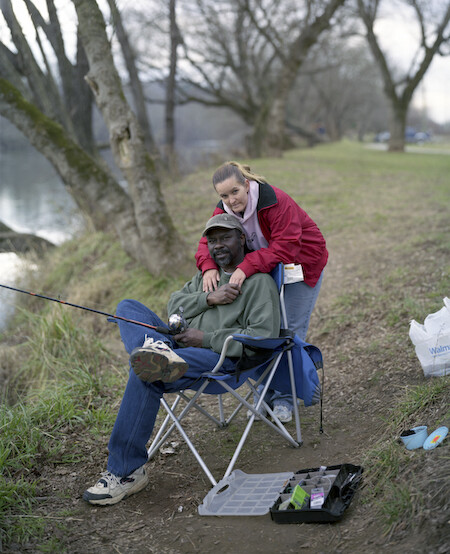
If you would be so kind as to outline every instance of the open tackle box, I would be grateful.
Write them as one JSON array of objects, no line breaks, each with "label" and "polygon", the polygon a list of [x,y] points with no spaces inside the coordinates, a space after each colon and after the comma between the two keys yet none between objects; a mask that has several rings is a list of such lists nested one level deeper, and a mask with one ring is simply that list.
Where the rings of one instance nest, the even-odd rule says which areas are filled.
[{"label": "open tackle box", "polygon": [[273,474],[247,474],[237,469],[227,477],[221,480],[205,497],[198,509],[200,515],[213,515],[217,516],[234,515],[248,516],[267,514],[270,510],[271,518],[278,523],[328,523],[337,521],[341,518],[351,502],[362,476],[363,468],[354,464],[344,464],[299,470],[295,473],[289,472]]}]

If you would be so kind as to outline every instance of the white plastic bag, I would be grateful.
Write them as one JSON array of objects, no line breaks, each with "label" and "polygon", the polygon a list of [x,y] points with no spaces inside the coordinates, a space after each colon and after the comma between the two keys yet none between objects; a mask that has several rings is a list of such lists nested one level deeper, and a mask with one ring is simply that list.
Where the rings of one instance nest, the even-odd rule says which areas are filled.
[{"label": "white plastic bag", "polygon": [[415,346],[415,350],[424,372],[425,376],[442,376],[450,374],[450,299],[446,296],[443,301],[445,306],[438,311],[427,316],[424,321],[423,325],[413,320],[410,323],[409,337]]}]

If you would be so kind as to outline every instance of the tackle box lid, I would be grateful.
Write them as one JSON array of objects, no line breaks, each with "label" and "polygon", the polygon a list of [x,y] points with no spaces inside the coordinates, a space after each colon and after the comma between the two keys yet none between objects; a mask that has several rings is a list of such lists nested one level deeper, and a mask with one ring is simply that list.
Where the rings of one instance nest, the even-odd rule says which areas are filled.
[{"label": "tackle box lid", "polygon": [[[208,516],[251,516],[264,515],[270,512],[272,519],[278,523],[331,522],[336,521],[341,518],[345,510],[349,505],[361,478],[363,467],[351,464],[341,464],[332,466],[322,466],[318,468],[310,468],[292,472],[257,474],[247,474],[238,469],[220,481],[207,494],[198,508],[198,514]],[[321,509],[313,509],[309,508],[298,510],[293,509],[277,510],[282,498],[282,493],[290,482],[313,476],[323,471],[324,467],[329,475],[333,477],[327,492],[327,497]]]},{"label": "tackle box lid", "polygon": [[294,474],[294,472],[259,474],[247,474],[237,468],[228,476],[224,478],[208,492],[198,509],[199,515],[213,515],[217,516],[234,515],[263,515],[268,513],[272,505],[274,505],[285,485]]}]

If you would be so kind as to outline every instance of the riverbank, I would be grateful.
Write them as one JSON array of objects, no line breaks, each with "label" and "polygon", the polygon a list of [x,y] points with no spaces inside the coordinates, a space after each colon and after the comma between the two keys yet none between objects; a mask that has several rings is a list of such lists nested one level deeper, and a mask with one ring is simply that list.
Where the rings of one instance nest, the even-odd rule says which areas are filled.
[{"label": "riverbank", "polygon": [[[295,197],[318,223],[326,237],[331,256],[311,326],[310,342],[320,347],[325,360],[324,435],[319,434],[319,407],[301,408],[304,442],[300,449],[292,449],[256,425],[236,466],[247,473],[269,473],[350,462],[364,466],[364,483],[341,523],[330,525],[276,525],[268,516],[209,519],[198,515],[197,507],[211,487],[189,452],[177,438],[172,453],[162,454],[148,464],[150,483],[144,491],[109,509],[95,509],[80,500],[85,487],[91,486],[105,466],[108,438],[127,378],[127,360],[115,327],[102,317],[37,299],[22,304],[11,332],[5,333],[0,344],[0,368],[9,370],[9,402],[1,405],[0,459],[4,465],[0,483],[0,525],[4,551],[130,552],[143,551],[163,553],[206,552],[229,553],[243,550],[297,552],[300,546],[304,552],[439,552],[445,547],[448,491],[448,440],[433,451],[408,451],[397,440],[402,430],[425,423],[431,431],[448,423],[449,378],[425,379],[408,336],[409,320],[423,321],[427,314],[441,308],[443,296],[449,296],[448,156],[406,156],[366,150],[360,145],[345,143],[288,152],[283,159],[250,160],[251,168]],[[112,312],[120,299],[131,296],[154,308],[164,319],[167,296],[189,277],[155,279],[127,258],[112,237],[95,234],[67,243],[48,257],[30,284],[36,291]],[[215,203],[208,169],[171,185],[167,192],[169,211],[192,250]],[[215,471],[221,471],[238,429],[215,430],[210,424],[194,417],[189,426],[197,444]]]}]

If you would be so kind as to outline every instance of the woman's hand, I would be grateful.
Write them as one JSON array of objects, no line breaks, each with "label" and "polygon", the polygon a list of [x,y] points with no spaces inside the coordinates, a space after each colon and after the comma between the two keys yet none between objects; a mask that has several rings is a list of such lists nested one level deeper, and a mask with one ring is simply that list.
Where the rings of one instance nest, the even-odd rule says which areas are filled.
[{"label": "woman's hand", "polygon": [[230,278],[229,283],[232,284],[236,284],[240,287],[241,287],[246,278],[245,274],[241,269],[237,268],[233,273]]},{"label": "woman's hand", "polygon": [[219,271],[215,269],[211,269],[204,272],[203,277],[203,292],[212,292],[217,290],[218,284],[220,277]]}]

